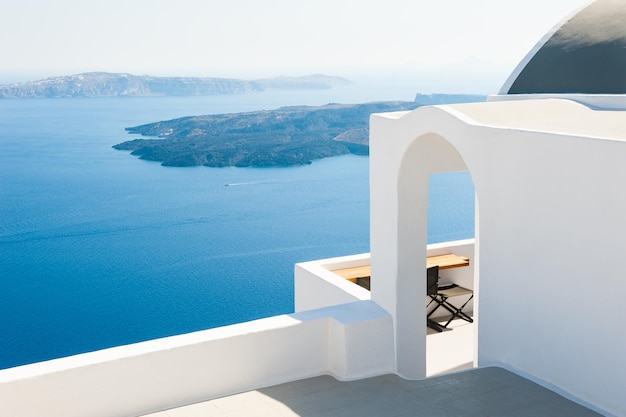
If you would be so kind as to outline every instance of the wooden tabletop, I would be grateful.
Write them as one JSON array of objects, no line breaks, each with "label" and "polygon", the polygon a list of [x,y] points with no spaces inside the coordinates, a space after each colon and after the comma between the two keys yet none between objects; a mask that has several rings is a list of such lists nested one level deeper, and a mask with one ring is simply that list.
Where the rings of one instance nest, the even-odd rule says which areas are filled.
[{"label": "wooden tabletop", "polygon": [[447,254],[443,255],[433,256],[426,258],[427,264],[427,268],[438,265],[440,270],[445,269],[460,267],[469,266],[470,262],[468,257],[461,256],[454,254]]},{"label": "wooden tabletop", "polygon": [[[427,268],[438,265],[440,269],[446,269],[460,267],[469,266],[470,262],[469,258],[453,254],[446,254],[444,255],[432,256],[426,258],[426,264]],[[370,265],[365,265],[356,267],[332,270],[332,272],[348,280],[355,282],[357,278],[368,278],[371,274],[371,269]]]},{"label": "wooden tabletop", "polygon": [[332,272],[344,278],[349,280],[354,281],[358,278],[365,278],[370,277],[371,269],[370,265],[365,265],[367,266],[362,266],[342,269],[332,270]]}]

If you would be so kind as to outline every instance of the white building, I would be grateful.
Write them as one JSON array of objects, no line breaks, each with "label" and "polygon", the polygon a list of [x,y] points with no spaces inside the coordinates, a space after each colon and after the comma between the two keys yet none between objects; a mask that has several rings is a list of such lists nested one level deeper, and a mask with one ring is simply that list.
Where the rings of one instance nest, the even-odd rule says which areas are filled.
[{"label": "white building", "polygon": [[[598,0],[556,26],[519,65],[498,95],[483,103],[420,107],[415,111],[372,115],[370,128],[371,254],[296,265],[296,313],[211,330],[130,345],[0,371],[0,416],[120,416],[135,415],[325,373],[348,380],[392,372],[412,380],[426,376],[426,258],[427,192],[430,173],[468,169],[476,189],[476,241],[430,248],[431,253],[453,251],[471,257],[471,267],[449,277],[474,288],[474,317],[476,321],[476,367],[500,366],[563,394],[606,415],[626,416],[626,401],[623,378],[626,373],[626,302],[626,275],[622,266],[626,251],[626,4],[622,0]],[[329,270],[359,265],[371,263],[371,293],[337,276]]]}]

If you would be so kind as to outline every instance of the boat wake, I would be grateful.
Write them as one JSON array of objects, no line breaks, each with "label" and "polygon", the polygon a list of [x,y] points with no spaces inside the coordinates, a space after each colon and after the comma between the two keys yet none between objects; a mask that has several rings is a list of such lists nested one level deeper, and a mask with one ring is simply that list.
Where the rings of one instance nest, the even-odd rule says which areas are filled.
[{"label": "boat wake", "polygon": [[249,182],[231,183],[226,183],[225,185],[226,187],[237,186],[252,185],[261,184],[261,182],[257,181],[252,181],[254,182]]}]

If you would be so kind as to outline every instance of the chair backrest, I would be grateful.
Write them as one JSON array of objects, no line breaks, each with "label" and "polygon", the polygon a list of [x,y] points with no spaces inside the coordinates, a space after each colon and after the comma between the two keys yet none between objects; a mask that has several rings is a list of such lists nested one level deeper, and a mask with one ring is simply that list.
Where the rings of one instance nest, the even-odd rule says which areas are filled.
[{"label": "chair backrest", "polygon": [[439,271],[439,266],[436,265],[427,269],[427,295],[437,295],[438,287]]}]

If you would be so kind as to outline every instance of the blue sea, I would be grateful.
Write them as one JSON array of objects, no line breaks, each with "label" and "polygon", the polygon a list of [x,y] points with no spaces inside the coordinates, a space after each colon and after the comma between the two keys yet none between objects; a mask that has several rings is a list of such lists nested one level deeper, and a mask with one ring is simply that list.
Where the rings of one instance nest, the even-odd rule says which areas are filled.
[{"label": "blue sea", "polygon": [[[247,111],[299,104],[317,105],[332,102],[353,103],[392,98],[356,87],[322,91],[276,92],[211,97],[0,100],[0,369],[136,342],[241,322],[293,311],[293,270],[295,262],[369,252],[369,224],[368,157],[351,155],[319,160],[308,166],[284,168],[167,168],[111,148],[114,144],[134,138],[124,131],[125,127],[190,115]],[[429,241],[434,242],[474,237],[474,190],[468,173],[449,173],[431,177]],[[394,99],[412,99],[413,91]]]}]

